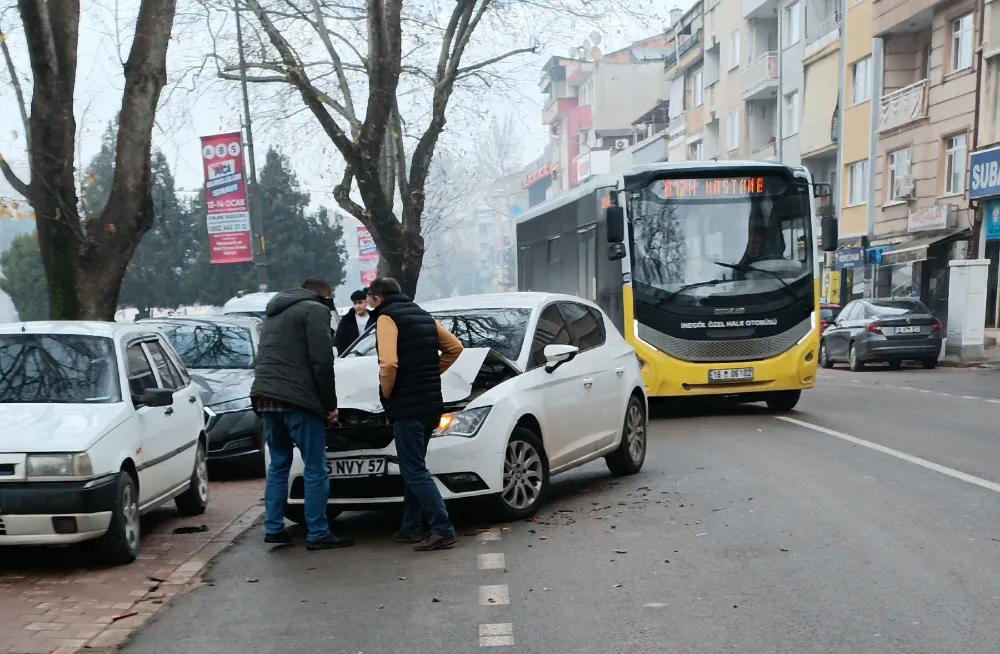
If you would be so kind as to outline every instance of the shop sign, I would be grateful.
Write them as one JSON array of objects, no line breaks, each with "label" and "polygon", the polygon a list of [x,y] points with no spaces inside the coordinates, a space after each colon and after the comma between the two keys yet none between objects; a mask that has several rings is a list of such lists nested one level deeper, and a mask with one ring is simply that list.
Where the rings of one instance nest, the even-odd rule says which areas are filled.
[{"label": "shop sign", "polygon": [[991,201],[984,203],[984,219],[986,226],[986,240],[1000,240],[1000,201]]},{"label": "shop sign", "polygon": [[1000,146],[973,153],[970,159],[969,187],[969,199],[976,199],[989,197],[1000,196]]},{"label": "shop sign", "polygon": [[522,188],[527,188],[544,179],[555,179],[558,174],[558,164],[549,164],[538,169],[524,178],[522,182]]},{"label": "shop sign", "polygon": [[866,263],[870,265],[881,265],[882,253],[895,246],[889,245],[886,246],[879,246],[870,248],[866,250]]},{"label": "shop sign", "polygon": [[935,206],[916,209],[910,212],[908,216],[908,232],[915,232],[942,229],[948,228],[948,213],[943,206]]},{"label": "shop sign", "polygon": [[838,249],[835,253],[835,268],[840,269],[863,267],[865,265],[864,248],[847,248],[845,249]]},{"label": "shop sign", "polygon": [[590,178],[591,172],[591,157],[589,151],[588,153],[580,156],[575,162],[576,170],[576,178],[578,182],[583,182]]}]

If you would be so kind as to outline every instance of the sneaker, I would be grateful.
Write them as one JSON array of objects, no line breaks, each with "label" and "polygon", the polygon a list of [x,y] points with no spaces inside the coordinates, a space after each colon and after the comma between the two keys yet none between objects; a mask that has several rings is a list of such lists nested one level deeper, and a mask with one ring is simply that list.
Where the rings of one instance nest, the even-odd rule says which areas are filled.
[{"label": "sneaker", "polygon": [[414,546],[414,550],[424,552],[450,548],[457,544],[458,540],[457,535],[453,533],[448,535],[432,534],[427,538]]},{"label": "sneaker", "polygon": [[392,536],[392,540],[398,543],[409,544],[413,545],[420,543],[424,540],[422,536],[405,532],[401,530],[397,530]]},{"label": "sneaker", "polygon": [[288,532],[283,530],[283,531],[276,533],[266,533],[264,541],[266,544],[285,545],[291,544],[293,541],[292,537]]},{"label": "sneaker", "polygon": [[308,541],[306,546],[308,551],[316,551],[343,548],[352,546],[355,543],[349,539],[339,538],[330,533],[322,539],[314,541]]}]

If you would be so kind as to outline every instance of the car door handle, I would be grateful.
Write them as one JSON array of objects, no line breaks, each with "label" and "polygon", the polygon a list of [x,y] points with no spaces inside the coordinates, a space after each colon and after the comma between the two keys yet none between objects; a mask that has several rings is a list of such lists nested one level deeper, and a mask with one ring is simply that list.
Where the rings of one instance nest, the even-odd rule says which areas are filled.
[{"label": "car door handle", "polygon": [[624,367],[616,367],[615,371],[618,376],[622,376],[624,373]]},{"label": "car door handle", "polygon": [[172,415],[174,413],[174,409],[171,407],[167,407],[169,408],[165,409],[164,414],[168,416]]},{"label": "car door handle", "polygon": [[190,404],[191,403],[195,403],[197,400],[198,399],[194,396],[189,396],[188,400]]},{"label": "car door handle", "polygon": [[585,378],[583,381],[583,385],[587,388],[589,388],[592,386],[593,380],[592,378]]}]

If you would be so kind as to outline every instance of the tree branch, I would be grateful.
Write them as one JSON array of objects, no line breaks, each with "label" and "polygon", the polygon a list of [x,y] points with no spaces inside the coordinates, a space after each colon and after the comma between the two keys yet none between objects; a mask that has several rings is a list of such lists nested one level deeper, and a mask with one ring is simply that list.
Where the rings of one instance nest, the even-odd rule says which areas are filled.
[{"label": "tree branch", "polygon": [[18,193],[27,200],[31,202],[31,195],[29,186],[20,179],[5,160],[0,155],[0,170],[7,181],[13,188]]},{"label": "tree branch", "polygon": [[482,69],[518,55],[525,54],[534,54],[538,52],[538,46],[525,47],[518,48],[469,66],[456,69],[456,79],[462,78]]},{"label": "tree branch", "polygon": [[330,31],[327,26],[319,0],[312,0],[315,19],[314,26],[330,57],[337,75],[338,83],[343,99],[343,115],[350,125],[353,135],[356,139],[362,125],[357,117],[350,87],[344,68],[342,60],[330,37]]},{"label": "tree branch", "polygon": [[27,148],[30,152],[31,146],[31,141],[28,111],[20,81],[6,41],[6,35],[0,29],[0,46],[11,80],[22,121]]},{"label": "tree branch", "polygon": [[359,162],[358,151],[354,144],[326,109],[318,91],[312,84],[294,54],[290,45],[274,24],[258,0],[246,0],[247,5],[257,18],[271,43],[281,58],[293,86],[299,89],[304,101],[343,156],[349,167],[356,166]]}]

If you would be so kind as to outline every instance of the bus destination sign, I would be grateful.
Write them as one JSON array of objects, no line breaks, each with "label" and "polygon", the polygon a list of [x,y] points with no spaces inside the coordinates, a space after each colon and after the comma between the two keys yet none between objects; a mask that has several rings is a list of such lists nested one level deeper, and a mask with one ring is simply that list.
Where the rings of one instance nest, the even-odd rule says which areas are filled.
[{"label": "bus destination sign", "polygon": [[764,195],[766,187],[765,177],[754,177],[718,178],[683,179],[670,179],[664,180],[664,198],[669,199],[693,199],[734,198]]}]

